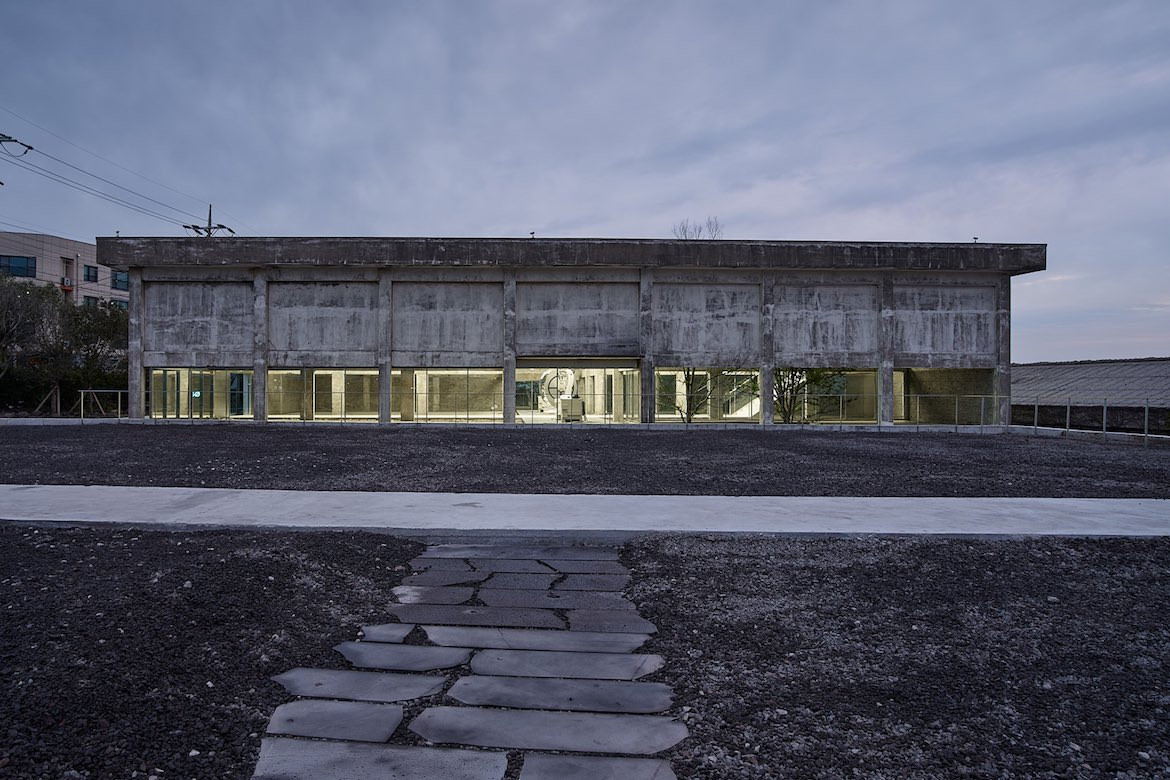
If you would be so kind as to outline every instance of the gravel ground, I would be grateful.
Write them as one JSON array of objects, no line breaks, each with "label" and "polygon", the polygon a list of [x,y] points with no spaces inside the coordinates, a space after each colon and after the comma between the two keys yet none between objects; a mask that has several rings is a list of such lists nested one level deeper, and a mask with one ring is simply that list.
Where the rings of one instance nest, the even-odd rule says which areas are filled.
[{"label": "gravel ground", "polygon": [[162,780],[249,778],[259,751],[259,738],[274,707],[290,698],[268,677],[299,665],[340,665],[331,645],[354,638],[361,623],[384,620],[392,589],[421,545],[393,537],[355,533],[174,532],[4,526],[0,532],[0,777],[24,780],[118,780],[156,775]]},{"label": "gravel ground", "polygon": [[263,426],[217,425],[0,426],[0,482],[15,484],[84,484],[336,490],[733,495],[1155,497],[1170,497],[1170,447],[1151,447],[1008,435],[831,433],[736,430],[654,431],[610,429],[576,430]]},{"label": "gravel ground", "polygon": [[669,664],[652,678],[675,686],[677,711],[689,723],[692,735],[669,755],[683,778],[1112,778],[1170,778],[1170,540],[968,540],[917,538],[813,539],[688,537],[651,537],[627,544],[622,558],[635,574],[629,595],[661,632],[645,649],[666,655]]}]

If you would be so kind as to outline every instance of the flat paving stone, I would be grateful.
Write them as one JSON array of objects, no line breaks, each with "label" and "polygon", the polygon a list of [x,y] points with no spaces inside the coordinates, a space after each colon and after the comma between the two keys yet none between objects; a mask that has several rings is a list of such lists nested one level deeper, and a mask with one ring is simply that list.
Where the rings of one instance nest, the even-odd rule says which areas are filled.
[{"label": "flat paving stone", "polygon": [[323,669],[298,667],[271,678],[293,695],[318,698],[384,702],[394,702],[414,699],[433,694],[441,690],[445,682],[445,677],[363,671]]},{"label": "flat paving stone", "polygon": [[478,592],[479,599],[488,606],[541,608],[550,609],[630,610],[634,610],[636,606],[620,593],[602,593],[587,591],[563,591],[500,589],[481,587]]},{"label": "flat paving stone", "polygon": [[472,571],[471,566],[464,561],[456,559],[434,558],[426,558],[416,557],[408,563],[415,571],[433,571],[437,570],[448,571]]},{"label": "flat paving stone", "polygon": [[496,607],[424,605],[409,605],[398,604],[389,606],[389,611],[404,622],[472,626],[522,627],[534,628],[564,628],[564,621],[549,610]]},{"label": "flat paving stone", "polygon": [[398,585],[391,590],[400,603],[409,604],[421,604],[444,605],[462,604],[471,599],[475,591],[470,587],[434,587],[403,585]]},{"label": "flat paving stone", "polygon": [[552,574],[553,570],[537,561],[529,559],[469,559],[469,564],[477,570],[486,572],[523,573],[531,573]]},{"label": "flat paving stone", "polygon": [[446,646],[483,648],[550,650],[577,652],[632,652],[649,640],[649,634],[635,633],[573,631],[557,631],[529,629],[449,626],[424,626],[428,639],[435,644]]},{"label": "flat paving stone", "polygon": [[566,576],[554,586],[554,590],[620,592],[629,584],[630,575],[606,574],[583,574],[573,573]]},{"label": "flat paving stone", "polygon": [[482,649],[471,660],[471,670],[477,674],[534,677],[577,678],[617,680],[634,680],[660,669],[664,664],[663,656],[653,654],[601,653],[585,653],[535,650]]},{"label": "flat paving stone", "polygon": [[262,739],[260,755],[252,780],[355,780],[359,778],[380,778],[406,780],[502,780],[507,770],[507,756],[503,753],[443,748],[409,747],[338,742],[325,742],[283,738]]},{"label": "flat paving stone", "polygon": [[305,699],[284,704],[277,707],[267,726],[267,733],[272,734],[357,741],[387,742],[403,718],[403,708],[398,705],[363,702]]},{"label": "flat paving stone", "polygon": [[488,580],[483,582],[482,587],[490,588],[547,590],[561,575],[554,573],[543,574],[523,573],[493,573]]},{"label": "flat paving stone", "polygon": [[426,586],[437,587],[480,582],[491,576],[490,572],[473,571],[469,570],[465,571],[439,570],[429,570],[407,576],[402,580],[401,585]]},{"label": "flat paving stone", "polygon": [[410,730],[432,742],[464,744],[485,747],[649,755],[669,748],[688,736],[686,727],[670,717],[519,710],[504,710],[469,707],[429,707],[410,724]]},{"label": "flat paving stone", "polygon": [[366,626],[362,627],[361,632],[365,641],[389,643],[402,643],[408,634],[414,629],[415,625],[410,623],[391,623]]},{"label": "flat paving stone", "polygon": [[404,671],[425,671],[450,668],[467,663],[472,650],[454,647],[437,647],[413,645],[387,644],[376,642],[343,642],[332,648],[340,653],[353,665],[358,667]]},{"label": "flat paving stone", "polygon": [[667,761],[657,759],[645,759],[591,756],[558,755],[526,753],[519,780],[678,780]]},{"label": "flat paving stone", "polygon": [[571,630],[607,632],[605,631],[644,633],[656,633],[657,629],[653,624],[641,617],[631,610],[583,610],[572,610],[568,614]]},{"label": "flat paving stone", "polygon": [[541,559],[543,563],[559,572],[566,573],[588,573],[626,575],[631,573],[624,565],[616,561],[568,560],[559,560]]},{"label": "flat paving stone", "polygon": [[521,559],[595,560],[618,560],[618,550],[609,547],[563,546],[484,545],[462,544],[441,544],[428,547],[420,556],[426,558],[457,558],[461,559],[480,558]]},{"label": "flat paving stone", "polygon": [[673,697],[670,687],[662,683],[646,683],[638,682],[473,675],[460,678],[446,695],[466,704],[514,708],[647,714],[664,712],[672,705]]}]

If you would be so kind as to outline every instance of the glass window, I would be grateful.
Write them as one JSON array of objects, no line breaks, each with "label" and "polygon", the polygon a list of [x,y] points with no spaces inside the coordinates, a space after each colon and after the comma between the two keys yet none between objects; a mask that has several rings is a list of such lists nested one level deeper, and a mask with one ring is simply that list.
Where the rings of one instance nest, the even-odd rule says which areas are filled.
[{"label": "glass window", "polygon": [[563,359],[555,361],[555,365],[540,365],[534,357],[517,368],[516,416],[519,423],[613,423],[640,422],[640,370],[632,365],[623,366],[596,359]]},{"label": "glass window", "polygon": [[96,308],[98,304],[99,300],[97,297],[91,296],[83,296],[83,306],[90,308]]},{"label": "glass window", "polygon": [[877,421],[877,369],[827,368],[777,367],[773,373],[774,422],[781,424],[804,423],[872,423]]},{"label": "glass window", "polygon": [[20,256],[6,256],[0,255],[0,272],[10,276],[35,278],[37,270],[35,257]]},{"label": "glass window", "polygon": [[124,300],[114,299],[109,301],[109,304],[114,307],[124,310],[128,310],[128,301]]},{"label": "glass window", "polygon": [[990,369],[933,369],[907,368],[895,371],[895,390],[901,393],[895,399],[895,420],[900,422],[947,425],[977,425],[997,423],[998,411],[994,389],[994,371]]},{"label": "glass window", "polygon": [[84,282],[98,282],[98,269],[96,266],[84,265]]},{"label": "glass window", "polygon": [[249,418],[253,417],[252,400],[252,371],[241,369],[211,369],[180,368],[176,369],[148,369],[147,402],[149,416],[164,419],[216,419]]},{"label": "glass window", "polygon": [[392,372],[391,383],[392,419],[400,421],[498,423],[503,421],[503,369],[400,369]]},{"label": "glass window", "polygon": [[129,289],[129,279],[128,272],[112,271],[110,283],[112,289],[125,291]]},{"label": "glass window", "polygon": [[760,408],[758,372],[750,369],[707,367],[660,368],[656,373],[656,419],[660,422],[755,422],[759,420]]},{"label": "glass window", "polygon": [[317,369],[271,369],[268,373],[267,399],[269,420],[313,420],[327,422],[377,422],[379,414],[379,377],[377,368],[345,369]]}]

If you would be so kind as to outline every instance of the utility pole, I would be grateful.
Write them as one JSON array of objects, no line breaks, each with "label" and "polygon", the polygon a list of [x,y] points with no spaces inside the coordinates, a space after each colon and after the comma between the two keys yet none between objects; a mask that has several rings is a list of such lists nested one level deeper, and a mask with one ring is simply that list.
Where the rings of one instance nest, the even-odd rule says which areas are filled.
[{"label": "utility pole", "polygon": [[[23,151],[18,155],[10,155],[16,157],[22,157],[34,148],[29,145],[24,143],[15,138],[0,132],[0,148],[3,148],[3,144],[10,143],[23,147]],[[0,187],[5,184],[0,180]],[[4,152],[11,154],[6,148]]]},{"label": "utility pole", "polygon": [[226,231],[232,235],[236,235],[234,230],[222,224],[213,224],[212,215],[212,207],[209,203],[207,226],[190,224],[183,225],[184,228],[193,231],[196,236],[201,236],[207,238],[212,237],[220,231]]}]

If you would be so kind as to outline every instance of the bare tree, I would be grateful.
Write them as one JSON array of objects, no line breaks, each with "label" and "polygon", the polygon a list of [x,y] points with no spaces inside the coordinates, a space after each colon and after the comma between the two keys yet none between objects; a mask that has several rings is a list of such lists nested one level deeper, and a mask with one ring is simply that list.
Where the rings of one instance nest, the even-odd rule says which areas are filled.
[{"label": "bare tree", "polygon": [[683,367],[677,370],[682,374],[683,393],[680,400],[674,381],[660,376],[658,391],[659,404],[678,414],[683,422],[692,423],[697,415],[706,413],[712,420],[722,416],[721,406],[725,399],[732,399],[745,393],[758,395],[758,381],[755,374],[739,368],[713,368]]},{"label": "bare tree", "polygon": [[705,223],[692,222],[687,218],[673,225],[672,232],[676,239],[689,240],[707,239],[712,240],[721,238],[724,230],[717,217],[708,217]]},{"label": "bare tree", "polygon": [[805,418],[804,405],[811,402],[814,410],[814,416],[819,416],[825,393],[835,389],[839,379],[847,373],[846,369],[776,367],[773,372],[773,389],[774,411],[783,423],[793,423]]}]

